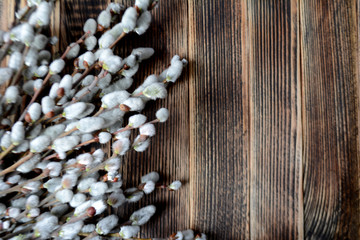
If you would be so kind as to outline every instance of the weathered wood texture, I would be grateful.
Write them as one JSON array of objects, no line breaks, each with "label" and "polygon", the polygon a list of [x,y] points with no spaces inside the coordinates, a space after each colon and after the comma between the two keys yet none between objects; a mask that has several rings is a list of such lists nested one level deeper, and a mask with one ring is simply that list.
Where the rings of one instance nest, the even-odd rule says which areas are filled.
[{"label": "weathered wood texture", "polygon": [[[172,193],[158,191],[137,204],[129,205],[119,212],[120,217],[126,219],[132,211],[142,206],[154,203],[160,212],[142,229],[141,237],[165,237],[175,231],[190,228],[205,232],[210,239],[360,239],[360,187],[359,96],[359,64],[360,38],[359,23],[360,19],[359,0],[289,0],[239,1],[172,0],[160,2],[159,8],[153,10],[153,22],[148,32],[141,37],[134,34],[126,37],[116,48],[122,58],[129,54],[132,48],[143,46],[155,48],[157,54],[153,58],[141,64],[140,71],[134,78],[137,85],[148,75],[161,72],[169,63],[172,56],[176,54],[189,59],[189,64],[179,82],[170,87],[168,99],[150,103],[145,113],[151,120],[157,109],[163,106],[169,108],[171,116],[168,122],[157,126],[158,133],[148,151],[140,154],[130,153],[124,160],[123,171],[124,185],[128,187],[138,185],[141,176],[151,171],[159,171],[165,183],[178,178],[185,183],[181,191]],[[59,36],[60,40],[55,50],[63,51],[68,44],[82,35],[82,25],[87,18],[96,16],[111,0],[62,0],[57,2],[52,21],[53,33]],[[0,0],[1,12],[1,29],[5,29],[12,22],[15,7],[24,4],[19,0]],[[128,6],[132,4],[131,0],[118,0]]]},{"label": "weathered wood texture", "polygon": [[[190,196],[190,211],[191,227],[206,232],[214,239],[244,239],[250,237],[249,226],[249,167],[248,163],[249,147],[248,91],[249,79],[242,77],[242,38],[247,33],[241,29],[242,20],[240,11],[244,6],[238,1],[198,0],[200,1],[189,1],[190,11],[190,24],[189,29],[191,33],[189,41],[190,63],[190,106],[191,122],[190,183],[191,187]],[[236,11],[228,11],[224,9],[236,9]]]},{"label": "weathered wood texture", "polygon": [[250,77],[250,117],[251,121],[250,186],[250,204],[251,238],[256,239],[297,239],[303,236],[302,222],[301,145],[301,121],[300,92],[298,34],[298,4],[294,1],[252,1],[249,5],[249,31],[250,39],[249,43],[250,65],[249,71]]},{"label": "weathered wood texture", "polygon": [[300,4],[302,71],[303,130],[304,158],[304,211],[305,233],[306,238],[329,239],[359,239],[360,218],[359,199],[359,190],[358,121],[358,93],[359,87],[357,71],[359,65],[357,51],[357,32],[359,28],[356,13],[356,1],[318,1],[302,0]]}]

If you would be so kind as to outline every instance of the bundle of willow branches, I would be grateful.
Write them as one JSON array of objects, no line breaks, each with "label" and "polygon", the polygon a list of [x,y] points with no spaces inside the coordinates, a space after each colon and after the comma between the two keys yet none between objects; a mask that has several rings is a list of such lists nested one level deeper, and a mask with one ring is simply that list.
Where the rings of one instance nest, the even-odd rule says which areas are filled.
[{"label": "bundle of willow branches", "polygon": [[[60,57],[51,52],[51,44],[56,44],[58,38],[46,35],[55,0],[27,0],[27,6],[16,12],[16,19],[9,31],[0,31],[0,61],[7,59],[7,67],[0,68],[0,83],[3,89],[3,94],[0,98],[0,143],[1,147],[0,192],[0,239],[139,239],[140,226],[144,224],[152,217],[156,210],[155,206],[150,205],[133,212],[127,221],[120,220],[116,213],[116,209],[138,201],[158,188],[174,191],[180,189],[181,181],[175,181],[170,184],[159,183],[160,174],[153,172],[141,177],[141,184],[134,188],[122,190],[121,162],[124,155],[131,151],[144,152],[149,146],[151,137],[155,136],[155,124],[165,122],[169,115],[168,110],[164,108],[158,110],[155,117],[149,121],[141,112],[148,101],[167,97],[167,86],[178,79],[187,61],[175,55],[171,60],[171,64],[159,76],[150,74],[133,93],[127,91],[133,83],[132,77],[136,74],[142,61],[151,57],[154,53],[153,48],[141,48],[133,49],[131,54],[125,58],[115,55],[113,51],[117,43],[132,31],[141,36],[148,28],[152,17],[150,12],[157,4],[157,0],[136,0],[134,6],[126,8],[116,3],[112,3],[94,19],[89,19],[83,24],[84,36],[70,44]],[[166,239],[206,239],[205,234],[195,234],[191,229],[174,233]],[[104,144],[111,144],[112,153],[106,153],[99,149],[89,148],[93,143]],[[138,136],[131,140],[131,132],[138,132]],[[68,75],[64,72],[69,69],[73,69]]]}]

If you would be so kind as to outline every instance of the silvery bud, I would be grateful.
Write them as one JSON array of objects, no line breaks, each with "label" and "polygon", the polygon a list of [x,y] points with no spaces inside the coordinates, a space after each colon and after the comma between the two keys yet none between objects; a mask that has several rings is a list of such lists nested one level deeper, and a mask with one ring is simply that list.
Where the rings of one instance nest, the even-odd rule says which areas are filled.
[{"label": "silvery bud", "polygon": [[99,134],[99,141],[101,144],[105,144],[111,140],[112,136],[110,133],[106,132],[102,132],[100,133]]},{"label": "silvery bud", "polygon": [[86,110],[87,106],[87,104],[83,102],[78,102],[73,104],[72,104],[64,108],[64,110],[62,114],[66,119],[75,119]]},{"label": "silvery bud", "polygon": [[13,70],[14,69],[6,67],[8,68],[0,68],[0,85],[4,84],[4,83],[12,77],[13,73]]},{"label": "silvery bud", "polygon": [[18,100],[20,96],[19,95],[19,89],[15,86],[10,86],[6,89],[4,97],[6,101],[6,103],[16,103]]},{"label": "silvery bud", "polygon": [[81,132],[88,133],[98,130],[104,127],[105,121],[103,118],[99,117],[88,117],[82,119],[78,122],[77,127]]},{"label": "silvery bud", "polygon": [[30,142],[30,151],[34,153],[35,152],[42,152],[47,149],[51,142],[51,138],[45,135],[40,135],[42,136],[37,137]]},{"label": "silvery bud", "polygon": [[13,125],[11,133],[11,140],[13,145],[17,146],[24,140],[25,136],[25,131],[24,126],[22,122],[18,121]]},{"label": "silvery bud", "polygon": [[67,136],[55,140],[52,147],[56,152],[66,152],[72,149],[78,144],[80,140],[79,136]]},{"label": "silvery bud", "polygon": [[71,48],[68,52],[66,56],[67,59],[71,59],[77,57],[80,51],[80,45],[76,43],[72,42],[74,43],[72,43],[69,45]]},{"label": "silvery bud", "polygon": [[151,15],[149,11],[146,11],[141,14],[136,23],[135,32],[139,35],[141,35],[145,33],[149,27],[151,22]]},{"label": "silvery bud", "polygon": [[121,104],[120,109],[124,111],[141,111],[146,106],[141,98],[131,97],[126,100]]},{"label": "silvery bud", "polygon": [[121,24],[125,33],[129,33],[129,32],[133,31],[136,26],[137,16],[137,12],[135,8],[129,6],[123,15],[121,22]]},{"label": "silvery bud", "polygon": [[140,226],[146,223],[154,214],[156,210],[156,207],[153,205],[149,205],[136,211],[130,216],[130,220],[132,223],[132,225]]},{"label": "silvery bud", "polygon": [[121,227],[119,234],[123,239],[129,239],[136,236],[139,232],[140,231],[140,227],[138,226],[125,226]]},{"label": "silvery bud", "polygon": [[115,215],[112,215],[108,216],[99,221],[96,226],[96,232],[101,235],[107,235],[118,223],[118,217]]},{"label": "silvery bud", "polygon": [[97,23],[95,19],[91,18],[89,18],[85,23],[83,29],[84,32],[87,33],[89,32],[92,36],[93,35],[96,33],[97,27]]},{"label": "silvery bud", "polygon": [[49,69],[50,67],[50,74],[55,75],[53,74],[57,74],[61,72],[65,66],[65,61],[62,59],[57,59],[55,60],[51,63]]},{"label": "silvery bud", "polygon": [[113,55],[111,56],[110,56],[106,59],[104,61],[103,65],[103,69],[108,71],[109,72],[113,74],[117,73],[121,68],[123,65],[122,59],[119,56]]},{"label": "silvery bud", "polygon": [[90,36],[86,38],[84,43],[88,51],[92,51],[95,47],[97,43],[97,38],[94,36]]},{"label": "silvery bud", "polygon": [[150,85],[143,90],[143,95],[153,100],[155,100],[158,98],[162,99],[166,97],[167,95],[167,91],[163,83],[154,83]]},{"label": "silvery bud", "polygon": [[97,19],[98,24],[102,26],[104,29],[105,27],[105,29],[110,27],[111,20],[111,16],[110,12],[106,11],[105,9],[104,11],[102,11],[99,15]]},{"label": "silvery bud", "polygon": [[22,54],[20,52],[16,51],[11,54],[8,64],[8,68],[9,67],[15,70],[19,70],[21,66],[21,64]]}]

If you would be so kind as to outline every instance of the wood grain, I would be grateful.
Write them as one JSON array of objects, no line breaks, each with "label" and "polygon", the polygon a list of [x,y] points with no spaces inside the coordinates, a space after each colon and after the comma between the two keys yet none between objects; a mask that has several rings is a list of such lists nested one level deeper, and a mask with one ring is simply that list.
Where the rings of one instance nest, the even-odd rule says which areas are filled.
[{"label": "wood grain", "polygon": [[250,86],[251,150],[251,174],[250,205],[251,239],[302,239],[302,207],[301,203],[302,188],[300,175],[301,171],[301,117],[300,84],[298,63],[299,59],[298,38],[298,24],[297,3],[293,1],[252,1],[249,5],[250,25],[249,29],[250,39]]},{"label": "wood grain", "polygon": [[359,239],[360,220],[359,195],[359,188],[358,117],[359,108],[358,101],[358,77],[357,32],[359,28],[356,18],[356,1],[320,1],[302,0],[300,4],[301,20],[301,38],[303,95],[304,137],[304,201],[305,237],[309,239]]},{"label": "wood grain", "polygon": [[[160,173],[163,182],[168,184],[178,179],[185,183],[181,190],[177,192],[159,191],[146,197],[142,202],[124,212],[124,216],[128,216],[132,211],[148,204],[154,204],[157,208],[157,214],[147,225],[143,227],[141,237],[167,237],[174,232],[189,228],[190,219],[189,204],[189,128],[189,83],[188,74],[189,70],[186,66],[181,77],[176,83],[169,86],[169,93],[167,98],[163,100],[149,103],[144,113],[150,119],[155,119],[155,112],[162,107],[168,108],[170,112],[170,119],[165,123],[157,125],[157,133],[149,149],[142,153],[132,153],[124,160],[123,177],[128,181],[124,184],[131,187],[140,182],[140,177],[152,171],[156,171]],[[142,47],[154,47],[155,55],[150,59],[142,63],[139,72],[134,79],[135,85],[139,85],[147,75],[160,74],[170,63],[171,58],[176,54],[183,58],[188,58],[188,14],[187,1],[181,0],[173,0],[171,1],[160,1],[159,7],[152,11],[153,21],[149,31],[142,36],[133,35],[121,42],[118,49],[121,56],[126,56],[131,53],[131,48]]]},{"label": "wood grain", "polygon": [[242,42],[245,32],[241,30],[242,18],[240,14],[243,5],[238,1],[197,0],[199,1],[189,1],[190,31],[189,47],[190,59],[190,113],[191,131],[190,176],[191,186],[190,199],[191,227],[206,232],[210,239],[242,239],[249,238],[248,185],[249,124],[248,117],[248,79],[242,78]]},{"label": "wood grain", "polygon": [[0,29],[9,31],[8,30],[15,18],[15,10],[14,12],[15,6],[17,1],[7,1],[1,0],[0,3]]},{"label": "wood grain", "polygon": [[[168,107],[171,116],[167,123],[157,125],[157,134],[148,150],[143,153],[132,153],[124,158],[122,174],[125,188],[139,185],[141,176],[151,171],[157,171],[162,175],[161,180],[166,183],[179,178],[185,185],[179,192],[157,191],[136,204],[130,204],[117,212],[123,221],[135,210],[149,204],[156,204],[158,212],[148,224],[142,227],[141,237],[166,237],[175,231],[190,228],[204,232],[212,239],[360,239],[360,135],[359,61],[360,47],[360,0],[270,0],[262,1],[172,0],[160,2],[160,6],[153,11],[153,22],[148,32],[141,36],[131,34],[119,43],[115,51],[124,58],[136,47],[153,47],[157,53],[151,59],[142,63],[139,72],[134,78],[137,87],[148,75],[161,72],[175,53],[189,59],[189,65],[178,82],[170,86],[168,99],[148,103],[145,113],[151,120],[159,107]],[[55,52],[64,50],[68,44],[81,36],[83,23],[90,17],[96,18],[111,0],[65,0],[57,1],[51,24],[54,34],[59,36],[59,44],[54,48]],[[15,9],[23,5],[24,1],[0,0],[0,28],[5,29],[13,22]],[[114,0],[128,6],[132,5],[134,0]]]}]

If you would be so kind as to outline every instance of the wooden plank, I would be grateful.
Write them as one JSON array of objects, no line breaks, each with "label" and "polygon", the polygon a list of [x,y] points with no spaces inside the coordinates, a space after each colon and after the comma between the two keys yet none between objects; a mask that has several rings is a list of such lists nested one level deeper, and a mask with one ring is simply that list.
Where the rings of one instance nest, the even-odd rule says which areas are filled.
[{"label": "wooden plank", "polygon": [[[1,0],[0,3],[0,29],[4,31],[9,31],[13,22],[14,22],[15,16],[15,9],[16,1],[3,1]],[[8,57],[7,57],[0,63],[0,67],[6,67],[7,65]],[[3,86],[0,90],[1,93],[3,94],[5,90],[4,91],[4,87]]]},{"label": "wooden plank", "polygon": [[242,77],[243,71],[243,58],[247,56],[243,51],[242,40],[246,38],[247,31],[241,28],[246,15],[241,14],[245,7],[245,1],[189,0],[189,28],[190,32],[189,43],[190,65],[190,125],[191,129],[190,176],[190,183],[191,227],[202,231],[208,234],[209,239],[249,239],[248,170],[249,150],[248,89],[248,79]]},{"label": "wooden plank", "polygon": [[1,0],[0,3],[0,29],[8,31],[15,18],[15,9],[16,1],[5,1]]},{"label": "wooden plank", "polygon": [[296,1],[287,1],[252,1],[249,5],[250,63],[250,86],[251,146],[250,214],[251,226],[250,230],[252,239],[299,239],[303,238],[302,223],[302,204],[301,153],[301,110],[300,93],[298,33],[298,6]]},{"label": "wooden plank", "polygon": [[356,9],[356,0],[338,0],[330,1],[300,0],[302,72],[303,90],[304,141],[304,203],[305,237],[309,239],[359,239],[360,220],[359,175],[359,160],[358,117],[359,111],[358,92],[359,88],[358,69],[358,57],[357,53],[358,41],[357,34],[359,27],[357,23]]},{"label": "wooden plank", "polygon": [[[189,193],[190,180],[189,175],[189,100],[189,68],[185,67],[183,74],[177,82],[169,86],[169,93],[167,98],[156,102],[149,102],[144,113],[150,119],[155,119],[155,112],[162,107],[168,108],[170,112],[170,118],[166,123],[156,125],[157,133],[151,144],[150,148],[143,153],[132,153],[124,159],[123,176],[126,180],[125,185],[129,187],[134,186],[140,182],[140,177],[152,171],[156,171],[160,173],[163,182],[168,183],[177,179],[181,180],[185,185],[178,192],[158,191],[154,194],[147,196],[138,204],[132,205],[122,213],[126,217],[134,210],[149,204],[155,204],[158,212],[154,218],[146,225],[142,227],[141,237],[167,237],[174,232],[190,228]],[[188,9],[187,0],[174,0],[170,1],[159,1],[158,7],[152,11],[153,21],[148,32],[141,36],[133,35],[118,44],[117,49],[121,56],[127,56],[134,47],[154,47],[155,55],[150,59],[141,63],[139,73],[134,77],[135,85],[141,84],[145,77],[154,73],[158,74],[170,64],[170,60],[175,54],[188,59]],[[133,1],[124,1],[129,6]]]}]

